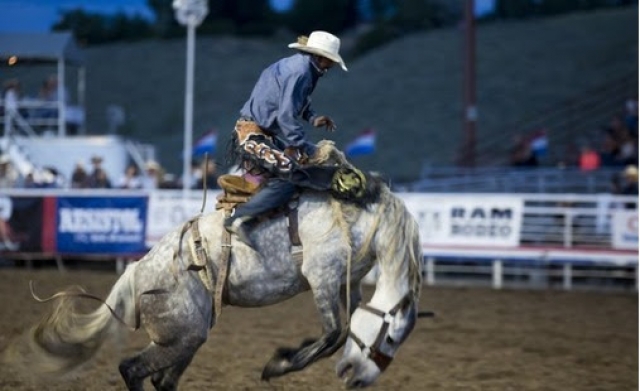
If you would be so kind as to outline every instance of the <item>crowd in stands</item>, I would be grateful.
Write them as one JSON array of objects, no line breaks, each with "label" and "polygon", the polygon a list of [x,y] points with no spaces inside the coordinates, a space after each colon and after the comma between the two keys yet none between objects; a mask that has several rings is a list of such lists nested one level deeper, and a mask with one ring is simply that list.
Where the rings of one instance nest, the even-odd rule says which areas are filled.
[{"label": "crowd in stands", "polygon": [[[111,179],[103,167],[103,157],[95,155],[90,159],[91,166],[89,170],[82,161],[78,161],[69,176],[63,175],[54,168],[46,167],[40,170],[31,172],[24,176],[20,175],[13,165],[8,155],[4,154],[0,156],[0,188],[60,188],[83,189],[121,189],[142,190],[165,189],[182,189],[182,180],[178,180],[175,175],[166,172],[158,162],[151,160],[146,163],[142,173],[136,164],[129,165],[120,178]],[[192,167],[192,173],[189,187],[193,189],[202,189],[205,183],[208,189],[216,189],[218,176],[216,163],[211,159],[206,162],[194,161]]]},{"label": "crowd in stands", "polygon": [[573,166],[578,167],[584,171],[589,171],[604,167],[622,167],[633,164],[637,166],[638,158],[638,99],[630,99],[625,104],[624,111],[612,116],[608,125],[602,126],[595,136],[586,133],[583,138],[575,143],[570,143],[565,147],[569,148],[562,152],[561,158],[554,162],[548,162],[548,140],[545,129],[539,130],[526,134],[519,134],[514,138],[510,154],[510,164],[515,167],[536,167],[544,165]]},{"label": "crowd in stands", "polygon": [[[625,194],[638,194],[637,186],[638,156],[638,99],[630,99],[625,102],[624,109],[612,116],[608,124],[600,128],[595,136],[591,138],[587,135],[577,143],[568,145],[561,159],[549,163],[547,130],[537,130],[529,134],[520,134],[515,137],[510,152],[510,164],[514,167],[538,167],[549,164],[560,167],[576,167],[586,173],[603,168],[619,169],[619,173],[612,180],[613,192]],[[634,171],[636,179],[634,188],[633,181]]]}]

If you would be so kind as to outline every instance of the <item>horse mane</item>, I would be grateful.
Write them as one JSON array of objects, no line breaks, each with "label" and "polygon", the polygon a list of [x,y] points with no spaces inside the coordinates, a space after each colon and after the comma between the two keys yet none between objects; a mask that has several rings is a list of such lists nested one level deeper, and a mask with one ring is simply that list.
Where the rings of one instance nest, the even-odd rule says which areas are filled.
[{"label": "horse mane", "polygon": [[385,224],[381,234],[387,241],[381,250],[385,252],[378,257],[380,267],[389,267],[391,271],[398,275],[402,272],[404,262],[408,260],[407,271],[407,276],[410,290],[414,300],[419,300],[422,284],[422,251],[417,222],[407,209],[403,201],[386,188],[387,191],[383,192],[381,203],[386,206],[382,211],[381,219]]},{"label": "horse mane", "polygon": [[342,166],[350,168],[355,168],[346,158],[345,154],[336,147],[334,142],[330,140],[322,140],[317,143],[317,149],[315,154],[309,158],[309,163],[316,165],[329,165]]},{"label": "horse mane", "polygon": [[[376,234],[381,227],[381,222],[384,222],[384,234],[388,241],[383,250],[385,254],[378,254],[378,259],[385,263],[382,267],[391,267],[395,273],[400,273],[405,259],[409,261],[407,272],[409,281],[409,287],[415,299],[419,297],[422,284],[422,253],[417,222],[409,212],[403,201],[394,195],[386,184],[378,177],[368,174],[375,197],[364,205],[351,204],[332,199],[331,203],[333,211],[334,224],[341,228],[343,239],[352,247],[352,239],[350,233],[350,227],[361,215],[365,211],[375,206],[374,221],[360,248],[355,256],[354,262],[360,261],[369,253]],[[355,168],[346,158],[343,152],[338,149],[333,141],[323,140],[317,144],[317,152],[310,160],[311,164],[334,165],[345,166],[351,168]]]},{"label": "horse mane", "polygon": [[[334,225],[340,228],[343,238],[349,247],[353,246],[350,229],[351,224],[355,223],[364,211],[369,211],[374,213],[374,221],[356,254],[353,261],[357,262],[363,259],[370,251],[375,236],[383,221],[387,234],[389,245],[382,249],[377,249],[384,254],[377,254],[378,261],[383,260],[389,260],[383,266],[394,268],[396,273],[401,273],[405,260],[408,260],[407,275],[409,282],[409,288],[415,300],[419,298],[422,285],[422,246],[420,242],[418,226],[416,221],[407,209],[402,200],[395,196],[381,178],[369,174],[367,177],[374,187],[375,197],[365,205],[360,205],[342,202],[335,199],[331,199],[331,206],[333,211]],[[344,153],[336,148],[334,142],[329,140],[323,140],[318,143],[317,153],[309,161],[314,164],[334,164],[351,168],[355,167],[345,158]]]}]

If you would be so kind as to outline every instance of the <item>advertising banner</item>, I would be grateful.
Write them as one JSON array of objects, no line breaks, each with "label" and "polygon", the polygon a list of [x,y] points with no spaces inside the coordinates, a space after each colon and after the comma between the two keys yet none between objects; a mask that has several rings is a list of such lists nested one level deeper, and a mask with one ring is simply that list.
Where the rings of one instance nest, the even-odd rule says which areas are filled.
[{"label": "advertising banner", "polygon": [[89,253],[128,254],[146,252],[144,239],[147,209],[147,197],[58,197],[57,202],[56,224],[57,228],[57,251],[64,253]]},{"label": "advertising banner", "polygon": [[[200,213],[203,202],[199,192],[195,198],[182,199],[180,194],[165,195],[161,193],[157,192],[149,195],[149,208],[147,222],[147,228],[146,243],[149,248],[155,244],[165,235],[180,226],[193,217]],[[207,196],[209,200],[205,209],[205,214],[215,210],[215,198],[221,192],[217,191],[208,191]]]},{"label": "advertising banner", "polygon": [[43,197],[37,197],[0,195],[0,252],[41,252],[43,248],[42,246],[43,218]]},{"label": "advertising banner", "polygon": [[612,212],[612,248],[619,249],[638,250],[638,211],[626,210],[616,210]]},{"label": "advertising banner", "polygon": [[521,198],[514,196],[495,196],[488,197],[465,195],[445,195],[404,194],[400,196],[405,202],[409,210],[418,221],[423,246],[436,245],[516,247],[519,245],[522,220],[523,202]]}]

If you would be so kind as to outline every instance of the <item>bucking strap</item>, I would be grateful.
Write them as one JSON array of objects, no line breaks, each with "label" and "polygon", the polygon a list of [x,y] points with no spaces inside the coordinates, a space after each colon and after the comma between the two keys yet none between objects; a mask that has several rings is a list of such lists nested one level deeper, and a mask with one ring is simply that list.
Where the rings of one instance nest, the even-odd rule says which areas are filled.
[{"label": "bucking strap", "polygon": [[288,230],[291,243],[294,246],[301,246],[301,243],[298,230],[298,210],[297,205],[294,207],[289,209],[288,214]]},{"label": "bucking strap", "polygon": [[[221,241],[222,251],[220,263],[218,270],[214,295],[214,304],[215,318],[217,319],[222,309],[223,300],[228,301],[228,290],[226,289],[228,276],[231,246],[231,234],[226,229],[222,229],[222,239]],[[225,218],[230,216],[230,210],[225,210]]]}]

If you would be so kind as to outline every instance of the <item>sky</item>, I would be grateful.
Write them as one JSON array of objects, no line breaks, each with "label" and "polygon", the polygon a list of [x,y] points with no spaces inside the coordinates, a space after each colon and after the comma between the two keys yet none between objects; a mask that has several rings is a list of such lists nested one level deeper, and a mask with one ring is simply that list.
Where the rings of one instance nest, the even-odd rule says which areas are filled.
[{"label": "sky", "polygon": [[[81,8],[88,12],[112,14],[121,11],[131,15],[139,14],[144,17],[153,18],[153,14],[147,5],[147,0],[0,0],[0,32],[48,32],[53,24],[59,20],[59,10],[67,10]],[[274,9],[286,9],[292,4],[294,0],[270,0]]]},{"label": "sky", "polygon": [[[0,32],[49,32],[53,24],[59,20],[59,11],[81,8],[88,12],[111,14],[122,11],[129,15],[138,14],[149,19],[153,19],[153,14],[147,5],[147,0],[0,0]],[[476,0],[476,14],[481,15],[495,8],[495,0]],[[275,10],[285,10],[292,6],[295,0],[269,0]]]},{"label": "sky", "polygon": [[153,14],[146,4],[146,0],[0,0],[0,32],[48,32],[53,24],[59,20],[59,10],[67,10],[81,8],[88,12],[107,13],[115,13],[121,10],[130,15],[139,14],[145,17],[152,18]]}]

